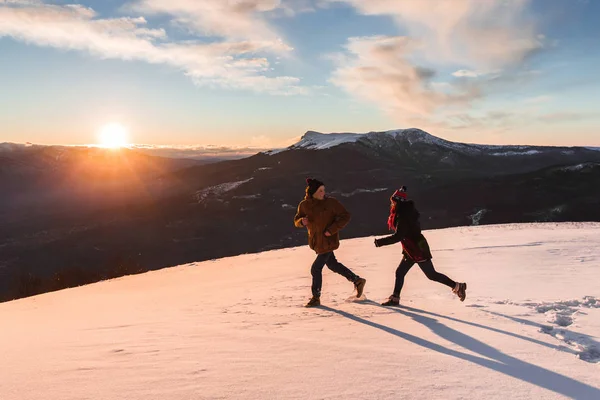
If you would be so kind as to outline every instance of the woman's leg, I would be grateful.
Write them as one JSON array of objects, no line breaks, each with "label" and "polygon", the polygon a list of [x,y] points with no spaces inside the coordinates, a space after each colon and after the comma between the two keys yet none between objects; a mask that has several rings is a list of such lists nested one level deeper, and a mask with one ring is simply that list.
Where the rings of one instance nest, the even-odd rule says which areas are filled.
[{"label": "woman's leg", "polygon": [[456,282],[451,279],[445,275],[440,273],[436,271],[433,264],[431,260],[427,260],[418,264],[421,269],[427,277],[429,279],[443,284],[453,289],[456,287]]},{"label": "woman's leg", "polygon": [[395,276],[395,284],[393,292],[393,296],[400,297],[400,293],[402,289],[404,282],[405,275],[407,274],[414,264],[415,262],[408,257],[404,257],[396,271]]}]

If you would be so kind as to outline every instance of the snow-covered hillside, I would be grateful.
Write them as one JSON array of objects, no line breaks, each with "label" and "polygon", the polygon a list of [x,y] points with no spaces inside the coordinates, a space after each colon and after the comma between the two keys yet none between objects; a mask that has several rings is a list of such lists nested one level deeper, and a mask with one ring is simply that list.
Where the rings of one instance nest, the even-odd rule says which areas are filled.
[{"label": "snow-covered hillside", "polygon": [[[445,149],[471,155],[485,154],[492,156],[529,156],[543,153],[544,150],[555,150],[560,148],[519,145],[490,145],[453,142],[437,137],[417,128],[408,128],[380,132],[358,133],[330,133],[326,134],[313,131],[306,132],[298,142],[288,148],[270,151],[266,154],[276,154],[286,150],[297,149],[324,150],[344,144],[360,142],[367,145],[382,146],[387,144],[391,140],[403,140],[410,146],[417,144],[435,145]],[[566,153],[571,150],[562,150]],[[586,148],[590,150],[595,148]]]},{"label": "snow-covered hillside", "polygon": [[436,144],[448,147],[462,147],[464,145],[447,141],[436,137],[424,131],[414,128],[409,129],[403,129],[380,132],[358,133],[332,133],[326,134],[313,131],[309,131],[304,134],[299,142],[289,148],[300,148],[320,150],[337,146],[346,143],[355,143],[362,140],[365,141],[378,142],[392,138],[406,138],[410,144],[418,142],[432,144]]},{"label": "snow-covered hillside", "polygon": [[313,310],[301,307],[309,297],[310,267],[314,254],[302,247],[191,264],[0,304],[0,399],[5,400],[130,399],[134,400],[229,399],[600,399],[600,323],[600,223],[486,226],[427,231],[437,268],[455,279],[469,282],[468,298],[463,304],[444,286],[428,281],[416,267],[408,274],[400,308],[383,308],[377,304],[391,293],[394,271],[402,254],[399,246],[374,248],[372,238],[343,240],[337,258],[367,279],[366,302],[347,302],[353,285],[329,271],[325,271],[322,306]]}]

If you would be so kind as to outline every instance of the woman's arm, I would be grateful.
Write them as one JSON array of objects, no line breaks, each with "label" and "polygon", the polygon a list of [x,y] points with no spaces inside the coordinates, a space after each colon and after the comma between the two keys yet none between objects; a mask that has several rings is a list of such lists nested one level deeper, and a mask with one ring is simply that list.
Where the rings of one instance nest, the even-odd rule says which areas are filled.
[{"label": "woman's arm", "polygon": [[375,239],[375,246],[378,247],[394,244],[401,241],[403,239],[403,235],[397,231],[394,234],[380,239]]},{"label": "woman's arm", "polygon": [[394,244],[400,241],[406,237],[406,229],[405,224],[401,223],[401,219],[398,215],[395,222],[395,229],[396,229],[394,234],[380,239],[375,239],[375,246],[378,247]]}]

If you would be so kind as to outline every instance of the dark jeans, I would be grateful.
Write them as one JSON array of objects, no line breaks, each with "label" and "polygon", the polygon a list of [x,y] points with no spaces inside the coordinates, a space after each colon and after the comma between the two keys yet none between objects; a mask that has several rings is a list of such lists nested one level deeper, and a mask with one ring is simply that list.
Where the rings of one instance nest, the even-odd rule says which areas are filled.
[{"label": "dark jeans", "polygon": [[359,277],[349,269],[338,261],[337,260],[333,252],[318,255],[311,267],[312,283],[312,295],[316,297],[320,297],[322,284],[322,271],[325,265],[331,270],[343,276],[347,279],[352,282],[356,281]]},{"label": "dark jeans", "polygon": [[[428,279],[441,283],[454,289],[456,282],[447,277],[447,276],[436,271],[431,260],[428,260],[423,262],[418,263],[419,266]],[[407,257],[404,257],[396,271],[395,285],[393,293],[394,296],[399,297],[404,283],[405,276],[416,262]]]}]

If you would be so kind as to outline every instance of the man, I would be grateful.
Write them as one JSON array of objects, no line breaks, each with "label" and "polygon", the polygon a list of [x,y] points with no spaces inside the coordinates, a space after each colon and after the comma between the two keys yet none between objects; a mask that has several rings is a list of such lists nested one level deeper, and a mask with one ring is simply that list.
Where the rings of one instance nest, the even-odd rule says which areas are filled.
[{"label": "man", "polygon": [[325,265],[330,269],[354,283],[358,299],[362,296],[366,280],[355,274],[336,259],[334,253],[339,247],[339,231],[347,225],[350,219],[350,214],[339,201],[331,197],[326,196],[324,183],[315,179],[306,179],[307,184],[305,198],[299,205],[294,221],[296,227],[301,228],[306,227],[308,231],[309,247],[316,252],[317,256],[311,268],[312,282],[312,297],[305,307],[314,307],[320,305],[320,299],[322,283],[322,271]]}]

